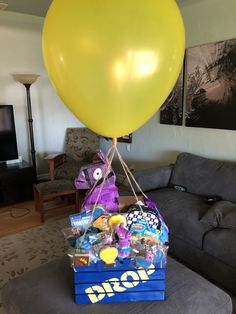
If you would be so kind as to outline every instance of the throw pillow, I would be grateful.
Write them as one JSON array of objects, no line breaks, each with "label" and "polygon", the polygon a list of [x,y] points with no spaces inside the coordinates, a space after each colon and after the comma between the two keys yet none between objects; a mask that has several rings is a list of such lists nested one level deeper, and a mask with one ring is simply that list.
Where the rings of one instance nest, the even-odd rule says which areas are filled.
[{"label": "throw pillow", "polygon": [[210,226],[222,228],[231,228],[229,229],[235,228],[236,230],[236,204],[228,201],[219,201],[215,203],[210,208],[200,220],[202,222],[210,225]]}]

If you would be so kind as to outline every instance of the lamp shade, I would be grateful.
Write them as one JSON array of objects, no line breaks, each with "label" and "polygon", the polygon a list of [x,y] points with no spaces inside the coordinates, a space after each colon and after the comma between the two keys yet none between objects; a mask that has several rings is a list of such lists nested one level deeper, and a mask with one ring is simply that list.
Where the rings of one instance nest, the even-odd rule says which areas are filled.
[{"label": "lamp shade", "polygon": [[23,84],[30,84],[30,85],[34,83],[35,81],[36,83],[36,81],[40,75],[34,74],[13,74],[14,79],[19,82]]}]

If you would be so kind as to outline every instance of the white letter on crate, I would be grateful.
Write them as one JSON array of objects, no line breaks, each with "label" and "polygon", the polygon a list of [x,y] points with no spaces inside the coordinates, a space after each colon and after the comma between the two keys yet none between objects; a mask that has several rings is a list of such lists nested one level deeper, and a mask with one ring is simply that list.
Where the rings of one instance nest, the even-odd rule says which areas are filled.
[{"label": "white letter on crate", "polygon": [[110,284],[113,286],[113,290],[116,292],[122,292],[126,291],[126,288],[125,288],[120,285],[121,283],[118,278],[112,278],[110,279],[109,280]]},{"label": "white letter on crate", "polygon": [[[121,277],[122,284],[127,288],[132,288],[138,285],[139,283],[139,278],[138,274],[133,271],[128,271],[124,273],[123,273]],[[128,281],[128,277],[133,277],[131,278],[135,281],[131,281],[133,282]]]},{"label": "white letter on crate", "polygon": [[146,271],[144,269],[140,269],[137,271],[143,283],[145,283],[148,279],[149,281],[149,278]]},{"label": "white letter on crate", "polygon": [[148,275],[150,275],[154,273],[155,271],[155,266],[152,264],[151,264],[148,269],[147,272]]},{"label": "white letter on crate", "polygon": [[108,296],[109,297],[114,296],[114,293],[112,288],[109,282],[107,281],[105,282],[103,282],[102,285],[106,292]]},{"label": "white letter on crate", "polygon": [[[87,294],[92,304],[93,303],[97,303],[97,302],[102,300],[105,296],[105,292],[103,288],[100,286],[96,285],[86,289],[85,291]],[[97,297],[95,293],[99,293],[97,295]]]}]

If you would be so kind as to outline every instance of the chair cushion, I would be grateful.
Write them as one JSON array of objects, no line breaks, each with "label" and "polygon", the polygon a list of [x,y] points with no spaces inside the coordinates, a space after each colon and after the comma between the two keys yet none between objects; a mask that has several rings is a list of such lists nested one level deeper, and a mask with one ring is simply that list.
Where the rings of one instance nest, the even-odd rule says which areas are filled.
[{"label": "chair cushion", "polygon": [[181,153],[177,158],[176,163],[173,170],[171,179],[170,184],[174,185],[174,184],[183,186],[187,188],[187,192],[193,193],[195,194],[208,196],[212,195],[220,197],[221,199],[231,201],[236,203],[236,162],[226,162],[208,159],[187,153]]},{"label": "chair cushion", "polygon": [[204,238],[203,247],[204,251],[220,260],[226,264],[230,265],[231,266],[235,269],[236,269],[236,230],[234,229],[224,229],[218,228],[213,230],[206,234]]},{"label": "chair cushion", "polygon": [[65,161],[64,163],[56,168],[54,174],[56,179],[64,179],[74,181],[77,176],[78,176],[80,168],[86,164],[88,163],[81,161]]},{"label": "chair cushion", "polygon": [[219,201],[214,204],[205,214],[201,219],[201,222],[209,224],[210,226],[224,228],[228,228],[232,229],[232,228],[236,229],[236,204],[228,201]]},{"label": "chair cushion", "polygon": [[147,193],[147,194],[152,200],[156,202],[159,209],[172,235],[192,244],[196,247],[202,249],[202,239],[205,233],[212,229],[212,227],[199,221],[202,217],[210,207],[210,205],[206,203],[205,197],[203,197],[189,193],[181,192],[171,188],[164,188],[166,189],[161,189]]},{"label": "chair cushion", "polygon": [[61,192],[64,191],[71,190],[75,189],[73,182],[68,180],[53,180],[55,181],[50,181],[44,182],[37,184],[37,188],[42,194],[55,193]]}]

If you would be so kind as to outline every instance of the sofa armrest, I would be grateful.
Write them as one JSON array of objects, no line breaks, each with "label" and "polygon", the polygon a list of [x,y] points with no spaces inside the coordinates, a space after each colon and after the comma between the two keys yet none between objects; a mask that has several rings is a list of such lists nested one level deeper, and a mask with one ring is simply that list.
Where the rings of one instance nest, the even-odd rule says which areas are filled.
[{"label": "sofa armrest", "polygon": [[48,161],[49,165],[50,179],[52,182],[54,179],[54,170],[59,166],[64,163],[66,154],[62,153],[53,153],[55,154],[50,154],[43,158]]},{"label": "sofa armrest", "polygon": [[146,191],[167,187],[169,183],[170,179],[172,173],[173,165],[168,165],[166,166],[162,166],[150,169],[143,170],[135,172],[134,171],[134,176],[141,188],[144,192]]}]

